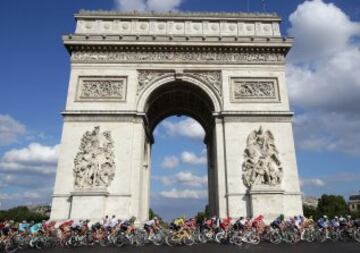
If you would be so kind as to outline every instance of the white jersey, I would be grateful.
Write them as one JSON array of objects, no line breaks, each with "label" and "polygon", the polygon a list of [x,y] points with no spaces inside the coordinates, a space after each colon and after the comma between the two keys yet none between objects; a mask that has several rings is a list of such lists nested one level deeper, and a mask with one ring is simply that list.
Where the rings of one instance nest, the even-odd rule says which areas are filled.
[{"label": "white jersey", "polygon": [[116,219],[115,217],[111,219],[110,223],[110,227],[113,228],[118,224],[118,219]]},{"label": "white jersey", "polygon": [[149,220],[145,222],[145,225],[152,226],[155,224],[155,220],[151,219],[153,220]]}]

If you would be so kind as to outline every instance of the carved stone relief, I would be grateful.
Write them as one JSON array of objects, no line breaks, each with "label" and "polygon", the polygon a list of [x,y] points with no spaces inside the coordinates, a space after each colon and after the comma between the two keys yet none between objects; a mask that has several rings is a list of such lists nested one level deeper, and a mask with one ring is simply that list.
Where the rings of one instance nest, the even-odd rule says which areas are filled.
[{"label": "carved stone relief", "polygon": [[[212,87],[217,91],[220,96],[221,94],[221,86],[222,80],[221,75],[221,71],[208,71],[206,70],[202,71],[196,70],[198,71],[185,70],[183,73],[184,76],[189,76],[200,80],[206,84]],[[138,70],[138,86],[137,91],[138,93],[147,86],[150,85],[161,78],[167,76],[175,76],[176,74],[175,70]]]},{"label": "carved stone relief", "polygon": [[192,76],[201,80],[205,83],[215,88],[219,95],[221,95],[221,91],[222,79],[221,71],[185,71],[184,73],[188,75]]},{"label": "carved stone relief", "polygon": [[279,93],[277,79],[273,78],[232,78],[232,90],[231,92],[232,102],[280,102]]},{"label": "carved stone relief", "polygon": [[159,79],[159,78],[169,74],[171,75],[175,73],[174,71],[168,70],[138,70],[138,82],[137,93],[139,93],[142,89]]},{"label": "carved stone relief", "polygon": [[280,162],[279,157],[279,153],[275,145],[274,140],[273,134],[268,130],[264,131],[260,125],[259,130],[255,130],[250,133],[247,139],[247,146],[244,152],[244,161],[242,165],[243,175],[243,181],[244,185],[250,188],[254,185],[272,185],[270,186],[280,185],[282,180],[283,174],[283,169]]},{"label": "carved stone relief", "polygon": [[122,77],[80,77],[77,100],[110,100],[125,101],[126,93],[126,78]]},{"label": "carved stone relief", "polygon": [[115,175],[114,148],[113,142],[110,131],[100,132],[100,127],[96,126],[92,131],[88,131],[83,135],[79,149],[74,161],[75,168],[73,169],[75,180],[74,184],[76,189],[100,187],[106,187],[110,185]]},{"label": "carved stone relief", "polygon": [[145,52],[123,51],[104,52],[73,51],[71,56],[72,62],[77,63],[95,62],[102,63],[122,63],[120,62],[129,63],[179,63],[186,64],[190,63],[220,64],[280,64],[284,63],[284,55],[281,53],[262,53],[250,52],[252,53],[244,52],[181,52],[177,51],[173,52],[169,51],[157,52],[153,52],[149,51]]}]

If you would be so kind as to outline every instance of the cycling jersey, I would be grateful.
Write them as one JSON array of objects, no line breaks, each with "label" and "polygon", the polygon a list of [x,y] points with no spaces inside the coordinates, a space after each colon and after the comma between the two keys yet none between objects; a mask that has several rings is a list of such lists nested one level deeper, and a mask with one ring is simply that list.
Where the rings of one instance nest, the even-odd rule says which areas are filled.
[{"label": "cycling jersey", "polygon": [[155,224],[155,220],[151,219],[153,220],[149,220],[145,222],[145,226],[146,225],[150,227],[154,225]]},{"label": "cycling jersey", "polygon": [[35,234],[36,233],[41,229],[42,225],[42,223],[38,223],[36,224],[32,226],[31,226],[30,230],[31,234]]},{"label": "cycling jersey", "polygon": [[24,232],[28,230],[30,225],[31,224],[25,223],[20,223],[18,227],[18,229],[20,232]]},{"label": "cycling jersey", "polygon": [[183,219],[181,218],[177,219],[173,222],[176,226],[183,226],[185,224]]}]

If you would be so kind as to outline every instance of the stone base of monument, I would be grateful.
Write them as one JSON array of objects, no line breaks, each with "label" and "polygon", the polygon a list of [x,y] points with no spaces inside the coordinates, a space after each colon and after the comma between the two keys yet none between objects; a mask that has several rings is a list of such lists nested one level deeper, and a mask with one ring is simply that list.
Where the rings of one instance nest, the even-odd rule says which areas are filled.
[{"label": "stone base of monument", "polygon": [[266,218],[265,222],[268,223],[272,221],[281,214],[283,214],[285,209],[284,208],[284,191],[277,186],[263,185],[253,185],[249,191],[251,210],[252,216],[255,217],[262,214]]},{"label": "stone base of monument", "polygon": [[70,215],[70,219],[89,219],[93,221],[97,221],[102,219],[105,212],[106,204],[106,199],[109,194],[105,188],[100,188],[82,189],[71,192],[71,202]]}]

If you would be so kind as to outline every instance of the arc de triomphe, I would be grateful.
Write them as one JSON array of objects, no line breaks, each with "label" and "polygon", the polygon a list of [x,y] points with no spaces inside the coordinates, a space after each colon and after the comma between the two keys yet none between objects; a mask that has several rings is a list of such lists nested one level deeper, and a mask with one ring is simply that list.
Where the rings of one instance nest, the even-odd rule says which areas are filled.
[{"label": "arc de triomphe", "polygon": [[74,34],[63,36],[64,43],[71,57],[71,70],[66,107],[63,113],[64,123],[51,214],[52,219],[84,218],[99,219],[107,214],[122,218],[136,216],[141,222],[148,218],[151,164],[151,145],[153,141],[153,130],[161,120],[171,115],[181,114],[191,116],[202,125],[206,133],[204,141],[207,146],[208,158],[208,170],[209,204],[211,212],[222,217],[254,216],[262,213],[268,220],[279,214],[291,215],[302,214],[302,207],[291,123],[293,113],[289,111],[288,97],[284,71],[285,57],[292,45],[293,40],[282,38],[279,30],[280,18],[274,14],[228,13],[125,13],[98,11],[80,11],[76,16],[76,30]]}]

